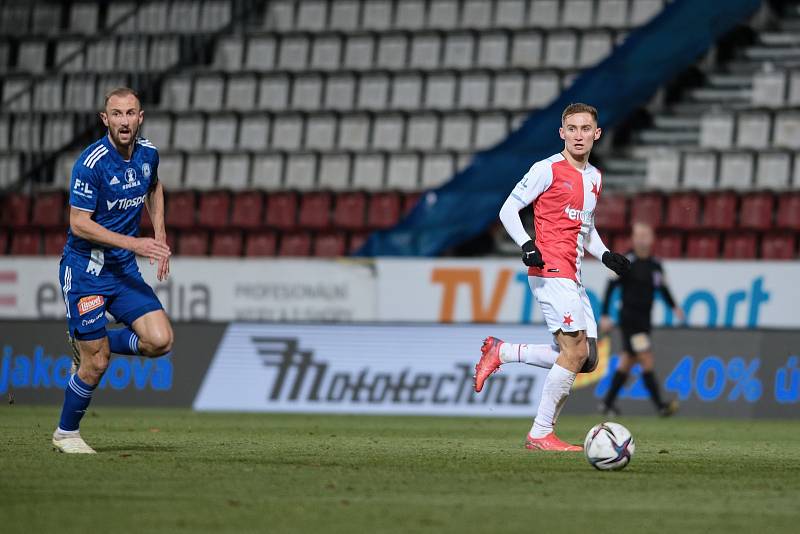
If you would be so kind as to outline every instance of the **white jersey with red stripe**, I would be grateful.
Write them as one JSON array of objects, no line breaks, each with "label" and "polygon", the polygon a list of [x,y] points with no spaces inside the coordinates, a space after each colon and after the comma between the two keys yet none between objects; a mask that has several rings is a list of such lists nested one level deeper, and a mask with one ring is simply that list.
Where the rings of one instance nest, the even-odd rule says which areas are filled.
[{"label": "white jersey with red stripe", "polygon": [[518,183],[511,195],[524,205],[533,205],[535,237],[537,246],[541,252],[545,264],[543,268],[529,267],[528,275],[549,278],[567,278],[580,283],[580,269],[584,251],[584,244],[594,232],[594,212],[602,187],[601,172],[588,162],[582,171],[575,168],[560,153],[535,163]]}]

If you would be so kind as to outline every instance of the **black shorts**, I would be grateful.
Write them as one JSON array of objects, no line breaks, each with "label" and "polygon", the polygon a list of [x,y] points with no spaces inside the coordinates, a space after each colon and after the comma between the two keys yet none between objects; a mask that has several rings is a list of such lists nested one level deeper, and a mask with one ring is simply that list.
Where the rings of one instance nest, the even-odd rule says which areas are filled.
[{"label": "black shorts", "polygon": [[652,349],[652,345],[649,328],[633,327],[628,327],[623,325],[620,329],[621,330],[623,350],[632,355],[641,352],[645,352]]}]

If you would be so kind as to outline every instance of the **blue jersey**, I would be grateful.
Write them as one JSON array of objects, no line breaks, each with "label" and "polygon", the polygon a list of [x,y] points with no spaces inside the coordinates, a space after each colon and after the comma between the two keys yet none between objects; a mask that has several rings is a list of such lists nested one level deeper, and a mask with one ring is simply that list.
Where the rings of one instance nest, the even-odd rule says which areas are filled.
[{"label": "blue jersey", "polygon": [[[110,231],[130,236],[137,236],[143,205],[152,184],[156,183],[159,158],[156,147],[144,138],[136,139],[131,160],[125,161],[106,135],[83,151],[74,165],[71,177],[70,192],[70,205],[78,209],[91,212],[93,220]],[[104,266],[120,267],[135,260],[134,253],[125,249],[102,246],[77,236],[69,230],[64,256],[70,263],[84,265],[87,272],[98,275]]]}]

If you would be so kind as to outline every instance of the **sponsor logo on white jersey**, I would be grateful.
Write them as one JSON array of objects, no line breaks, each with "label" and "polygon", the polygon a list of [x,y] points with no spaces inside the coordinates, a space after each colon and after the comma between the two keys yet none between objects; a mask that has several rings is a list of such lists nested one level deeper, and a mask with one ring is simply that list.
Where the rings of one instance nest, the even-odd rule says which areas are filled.
[{"label": "sponsor logo on white jersey", "polygon": [[584,223],[591,223],[593,219],[593,210],[582,210],[571,208],[569,204],[565,208],[564,212],[570,220],[579,220]]}]

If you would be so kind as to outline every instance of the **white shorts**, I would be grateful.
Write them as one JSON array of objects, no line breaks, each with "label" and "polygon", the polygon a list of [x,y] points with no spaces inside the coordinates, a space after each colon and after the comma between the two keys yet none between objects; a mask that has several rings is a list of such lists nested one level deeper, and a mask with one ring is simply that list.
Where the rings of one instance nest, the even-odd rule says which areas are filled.
[{"label": "white shorts", "polygon": [[584,287],[571,280],[563,278],[549,278],[530,276],[529,281],[530,286],[542,310],[547,325],[550,332],[554,333],[560,330],[567,332],[573,332],[585,330],[588,338],[597,338],[597,327],[590,301]]}]

